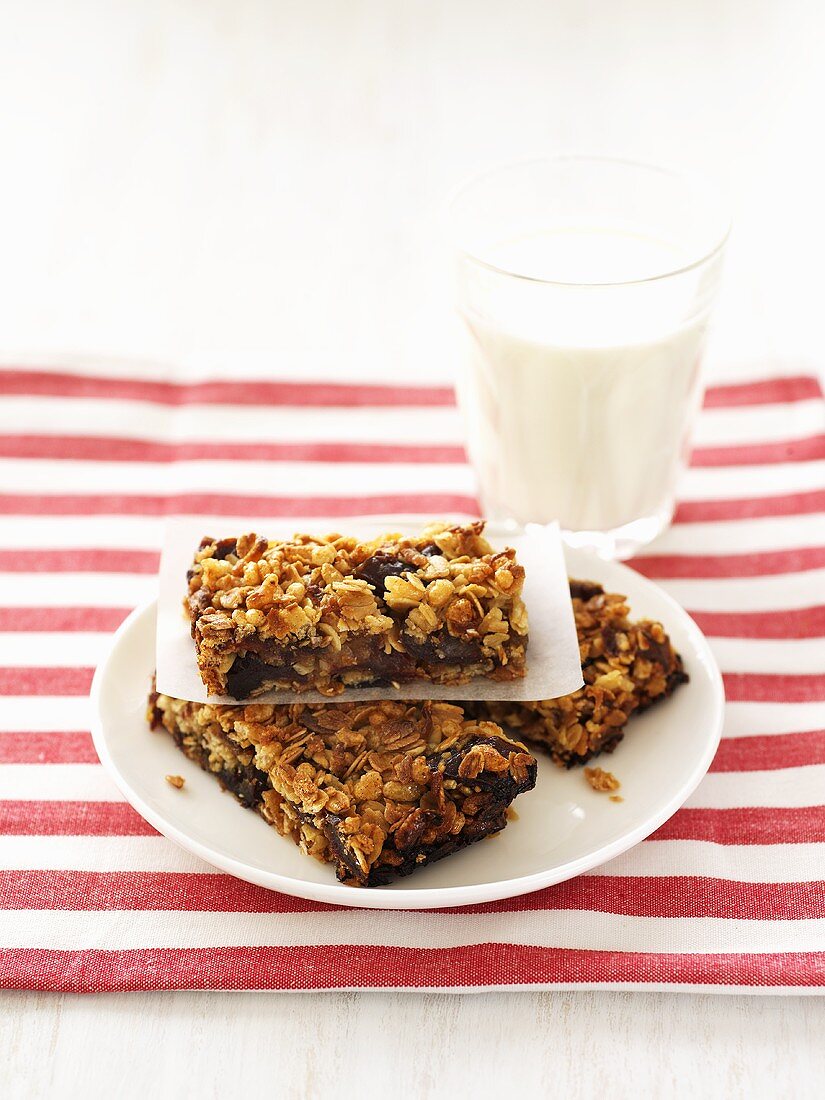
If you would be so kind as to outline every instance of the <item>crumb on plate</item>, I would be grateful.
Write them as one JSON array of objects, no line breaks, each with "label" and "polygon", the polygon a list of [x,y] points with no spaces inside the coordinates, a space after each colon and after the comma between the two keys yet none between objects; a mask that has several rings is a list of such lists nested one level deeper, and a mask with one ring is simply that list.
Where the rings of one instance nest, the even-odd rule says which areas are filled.
[{"label": "crumb on plate", "polygon": [[601,792],[610,792],[618,790],[621,785],[617,778],[611,772],[606,771],[599,767],[586,767],[584,770],[585,777],[593,790]]},{"label": "crumb on plate", "polygon": [[173,787],[177,789],[183,789],[186,780],[180,775],[166,775],[165,778],[167,782]]}]

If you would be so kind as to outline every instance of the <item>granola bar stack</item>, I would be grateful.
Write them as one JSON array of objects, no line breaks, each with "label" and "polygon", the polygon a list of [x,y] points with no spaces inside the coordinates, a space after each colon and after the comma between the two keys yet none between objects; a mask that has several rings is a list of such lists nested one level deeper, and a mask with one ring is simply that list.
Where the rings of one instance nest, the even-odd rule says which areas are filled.
[{"label": "granola bar stack", "polygon": [[325,702],[220,704],[188,702],[152,691],[148,714],[151,726],[168,731],[184,753],[308,854],[333,865],[340,881],[357,886],[383,885],[505,828],[511,801],[536,785],[537,763],[526,742],[568,768],[616,746],[630,717],[670,694],[687,676],[660,623],[631,620],[625,599],[589,582],[570,581],[585,684],[579,691],[559,699],[523,703],[346,701],[347,688],[423,682],[459,685],[481,676],[499,682],[525,675],[529,620],[522,598],[524,571],[512,549],[493,551],[479,522],[460,526],[433,524],[413,539],[393,534],[366,543],[338,534],[273,542],[257,535],[202,540],[189,571],[185,601],[200,675],[210,694],[246,700],[267,691],[320,692]]},{"label": "granola bar stack", "polygon": [[219,705],[188,702],[152,691],[149,706],[149,723],[170,733],[184,753],[308,854],[333,865],[341,882],[362,886],[382,885],[503,829],[512,799],[535,786],[537,764],[530,752],[488,717],[471,715],[460,705],[437,702],[338,702],[349,687],[397,685],[417,680],[461,684],[480,676],[499,681],[523,677],[528,639],[527,613],[521,597],[524,573],[512,549],[493,551],[479,522],[461,526],[432,524],[414,539],[392,534],[366,543],[340,534],[273,541],[250,533],[239,538],[203,539],[188,573],[186,603],[200,676],[211,694],[247,699],[271,690],[315,691],[331,698],[327,703]]}]

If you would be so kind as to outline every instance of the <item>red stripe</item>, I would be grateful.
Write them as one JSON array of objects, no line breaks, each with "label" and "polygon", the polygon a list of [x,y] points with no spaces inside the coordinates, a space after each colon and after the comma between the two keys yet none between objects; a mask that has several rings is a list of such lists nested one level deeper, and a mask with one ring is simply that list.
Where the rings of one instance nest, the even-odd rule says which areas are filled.
[{"label": "red stripe", "polygon": [[24,667],[0,667],[0,696],[83,696],[89,693],[94,670],[90,668],[76,667],[46,667],[42,668],[28,666]]},{"label": "red stripe", "polygon": [[82,631],[87,632],[114,631],[130,613],[131,609],[123,608],[77,607],[0,607],[0,631],[7,632],[15,631],[24,632],[57,632]]},{"label": "red stripe", "polygon": [[[72,372],[10,369],[0,372],[0,392],[14,395],[133,399],[168,405],[209,404],[264,404],[305,407],[414,406],[450,406],[454,404],[453,387],[357,383],[239,380],[203,381],[190,383],[96,375],[86,375]],[[821,397],[822,391],[817,377],[805,375],[781,377],[753,382],[708,387],[705,396],[705,408],[743,406],[758,404],[791,402]]]},{"label": "red stripe", "polygon": [[635,570],[645,576],[658,579],[752,577],[798,572],[825,567],[825,546],[783,550],[717,555],[653,555],[636,558],[631,563]]},{"label": "red stripe", "polygon": [[[463,447],[451,444],[329,442],[325,441],[251,442],[187,440],[174,443],[122,437],[39,435],[0,435],[0,457],[59,460],[123,461],[164,463],[203,460],[224,460],[373,463],[464,463],[468,460]],[[691,465],[695,467],[720,467],[814,461],[825,459],[825,433],[801,439],[767,443],[693,448]]]},{"label": "red stripe", "polygon": [[[825,547],[810,547],[786,550],[724,555],[651,555],[633,559],[632,566],[636,571],[650,578],[716,578],[746,576],[761,576],[805,571],[825,566]],[[54,550],[26,549],[0,550],[0,572],[117,572],[152,575],[158,571],[159,553],[151,550],[72,548]]]},{"label": "red stripe", "polygon": [[743,953],[648,953],[547,948],[514,944],[489,943],[437,949],[358,945],[206,948],[147,948],[117,951],[91,950],[73,951],[21,948],[0,951],[0,988],[79,992],[196,989],[204,990],[259,989],[304,990],[346,988],[446,988],[518,985],[604,983],[649,983],[698,985],[703,987],[774,986],[817,987],[825,986],[825,952]]},{"label": "red stripe", "polygon": [[130,806],[124,802],[0,800],[0,834],[13,835],[47,835],[130,836],[157,835],[156,830],[150,825]]},{"label": "red stripe", "polygon": [[25,573],[38,572],[75,572],[153,574],[157,572],[160,554],[151,550],[100,549],[73,548],[46,550],[35,548],[26,549],[0,550],[0,571]]},{"label": "red stripe", "polygon": [[689,840],[708,841],[720,844],[751,845],[789,843],[825,843],[825,805],[795,808],[753,807],[740,807],[728,809],[701,809],[683,808],[653,834],[649,840]]},{"label": "red stripe", "polygon": [[355,383],[242,380],[207,381],[186,383],[110,376],[85,375],[58,371],[21,370],[0,371],[0,394],[136,400],[171,406],[224,404],[241,405],[270,405],[292,407],[393,407],[453,406],[455,401],[452,387]]},{"label": "red stripe", "polygon": [[751,736],[723,739],[710,768],[711,772],[746,772],[825,764],[825,729],[797,733]]},{"label": "red stripe", "polygon": [[[690,611],[691,615],[702,630],[709,636],[778,639],[825,637],[825,606],[783,611],[729,612]],[[0,607],[0,631],[52,632],[89,631],[114,631],[130,613],[130,608],[74,607]]]},{"label": "red stripe", "polygon": [[0,763],[25,764],[33,763],[44,764],[77,764],[98,763],[98,757],[95,751],[90,734],[84,731],[22,732],[13,731],[0,733]]},{"label": "red stripe", "polygon": [[[697,809],[682,809],[653,835],[653,840],[667,839],[710,840],[722,844],[800,843],[825,841],[825,806],[795,808],[774,808],[756,807],[719,810]],[[103,836],[154,835],[155,831],[126,803],[112,802],[24,801],[8,800],[0,803],[0,834],[27,835],[98,835]]]},{"label": "red stripe", "polygon": [[675,523],[706,522],[747,519],[786,515],[809,514],[825,511],[825,490],[814,490],[775,496],[766,496],[725,500],[686,501],[678,504],[674,517]]},{"label": "red stripe", "polygon": [[723,673],[726,698],[729,702],[759,702],[800,703],[825,701],[825,674],[793,674],[737,673]]},{"label": "red stripe", "polygon": [[[541,911],[583,910],[630,916],[685,917],[732,919],[817,919],[825,917],[825,882],[749,883],[694,876],[643,877],[583,876],[530,894],[490,903],[440,911],[461,915]],[[217,873],[85,872],[62,870],[0,870],[0,910],[28,909],[72,911],[156,911],[274,913],[340,912],[350,908],[323,904],[281,894]]]},{"label": "red stripe", "polygon": [[[825,764],[825,730],[800,733],[730,738],[723,740],[709,770],[718,772],[746,772]],[[82,764],[99,762],[89,732],[45,731],[0,732],[0,763],[73,763]]]},{"label": "red stripe", "polygon": [[[825,729],[800,733],[729,738],[722,741],[710,770],[716,772],[746,772],[825,764]],[[98,763],[98,758],[89,733],[84,731],[12,731],[0,733],[0,763],[46,763],[75,764]]]},{"label": "red stripe", "polygon": [[0,514],[41,515],[194,515],[204,514],[243,515],[254,517],[347,517],[352,515],[409,512],[438,514],[456,512],[477,515],[480,508],[475,498],[457,493],[390,494],[370,496],[334,497],[299,497],[195,493],[160,495],[111,494],[105,495],[56,494],[0,494]]},{"label": "red stripe", "polygon": [[710,636],[773,639],[796,639],[815,637],[825,637],[825,605],[815,607],[777,611],[731,612],[689,611],[691,616],[703,632]]},{"label": "red stripe", "polygon": [[818,377],[807,375],[796,376],[779,377],[753,382],[749,382],[709,387],[705,393],[704,408],[733,407],[792,402],[820,398],[824,395]]},{"label": "red stripe", "polygon": [[[480,514],[476,498],[461,494],[391,494],[376,496],[332,497],[278,497],[196,493],[161,495],[117,494],[0,494],[0,514],[39,515],[81,515],[104,514],[169,515],[214,514],[272,517],[344,517],[356,514],[377,514],[388,512],[451,513]],[[745,519],[779,515],[808,514],[825,511],[825,489],[784,495],[728,500],[689,501],[678,504],[673,522],[681,523]]]},{"label": "red stripe", "polygon": [[819,434],[807,438],[759,444],[739,444],[727,446],[701,447],[693,448],[690,465],[696,467],[719,467],[813,461],[825,459],[825,434]]},{"label": "red stripe", "polygon": [[[727,701],[772,702],[804,702],[825,701],[825,674],[723,673]],[[36,696],[51,695],[85,695],[89,691],[94,670],[90,668],[24,666],[26,667],[0,667],[0,695]]]},{"label": "red stripe", "polygon": [[199,440],[172,443],[114,437],[31,435],[0,435],[0,457],[60,460],[120,461],[165,463],[201,460],[231,460],[347,463],[464,463],[468,460],[462,446],[444,443],[375,443],[308,441],[292,442],[219,442]]},{"label": "red stripe", "polygon": [[[163,463],[204,460],[230,460],[347,463],[466,463],[467,457],[463,447],[451,444],[373,443],[311,441],[268,442],[220,442],[195,440],[173,443],[133,438],[47,435],[1,435],[0,440],[0,457],[36,459],[147,462]],[[693,448],[690,464],[695,467],[721,467],[815,461],[825,459],[825,434],[800,439],[768,443]]]}]

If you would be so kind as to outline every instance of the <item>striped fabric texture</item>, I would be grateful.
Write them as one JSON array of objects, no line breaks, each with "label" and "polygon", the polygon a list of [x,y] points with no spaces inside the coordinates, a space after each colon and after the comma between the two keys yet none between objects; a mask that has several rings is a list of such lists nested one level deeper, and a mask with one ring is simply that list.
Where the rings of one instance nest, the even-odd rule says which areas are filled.
[{"label": "striped fabric texture", "polygon": [[231,518],[284,517],[297,520],[393,512],[478,514],[451,389],[441,387],[251,380],[180,382],[134,373],[9,367],[0,369],[0,896],[0,988],[78,991],[188,989],[371,989],[604,988],[814,992],[825,989],[825,399],[814,376],[765,377],[709,389],[672,528],[632,564],[675,596],[708,635],[724,674],[728,703],[724,739],[707,777],[686,805],[649,840],[592,873],[524,897],[447,912],[376,912],[327,906],[275,894],[218,873],[156,833],[124,801],[97,761],[90,737],[88,692],[94,667],[129,609],[154,595],[164,516],[209,514]]}]

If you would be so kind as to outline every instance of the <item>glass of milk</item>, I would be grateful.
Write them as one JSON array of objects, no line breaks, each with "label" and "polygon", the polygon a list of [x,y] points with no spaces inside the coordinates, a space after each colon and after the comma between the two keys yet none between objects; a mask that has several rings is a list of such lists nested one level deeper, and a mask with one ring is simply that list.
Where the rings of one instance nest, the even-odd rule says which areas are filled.
[{"label": "glass of milk", "polygon": [[658,534],[671,521],[678,478],[687,458],[691,425],[701,400],[700,361],[730,222],[719,204],[698,182],[652,166],[602,158],[568,156],[509,165],[476,178],[458,191],[450,207],[456,250],[458,304],[467,332],[467,356],[459,387],[471,458],[478,474],[485,515],[516,524],[560,522],[567,541],[609,557],[627,557]]}]

